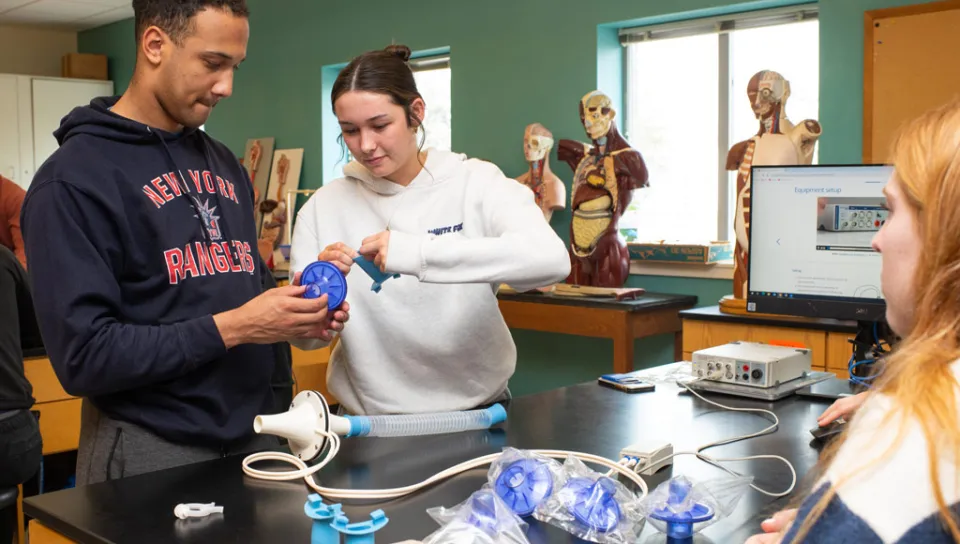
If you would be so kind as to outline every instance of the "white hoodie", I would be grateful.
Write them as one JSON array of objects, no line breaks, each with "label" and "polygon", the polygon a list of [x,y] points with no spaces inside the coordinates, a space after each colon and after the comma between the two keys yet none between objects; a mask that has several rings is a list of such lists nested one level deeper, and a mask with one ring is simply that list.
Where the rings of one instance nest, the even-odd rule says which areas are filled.
[{"label": "white hoodie", "polygon": [[[422,171],[407,187],[373,176],[362,164],[353,161],[344,168],[345,177],[326,184],[311,197],[297,215],[291,250],[290,272],[301,272],[328,245],[341,242],[357,250],[365,237],[390,229],[386,270],[403,276],[385,281],[379,294],[371,291],[372,279],[356,265],[347,276],[350,317],[333,352],[327,375],[327,386],[350,414],[417,413],[469,409],[502,396],[516,365],[516,346],[499,310],[495,289],[503,282],[523,291],[561,281],[570,273],[570,262],[565,245],[543,218],[530,190],[505,176],[494,164],[431,148]],[[294,342],[300,349],[315,349],[326,345],[318,341]]]}]

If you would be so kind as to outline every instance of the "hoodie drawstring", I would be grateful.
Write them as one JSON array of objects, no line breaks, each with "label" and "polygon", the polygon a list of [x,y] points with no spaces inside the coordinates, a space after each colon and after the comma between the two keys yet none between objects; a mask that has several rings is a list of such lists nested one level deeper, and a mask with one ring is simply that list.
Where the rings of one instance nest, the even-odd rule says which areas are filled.
[{"label": "hoodie drawstring", "polygon": [[[206,135],[200,132],[199,136],[200,146],[202,149],[207,167],[207,169],[212,171],[212,160],[210,152],[205,139]],[[223,232],[223,237],[228,240],[234,240],[230,235],[229,228],[223,214],[221,214],[222,222],[220,226]],[[214,196],[217,203],[217,208],[223,210],[223,209],[219,194],[215,191]]]},{"label": "hoodie drawstring", "polygon": [[148,132],[155,134],[161,143],[164,150],[167,163],[172,172],[176,172],[178,177],[174,181],[182,193],[187,196],[187,201],[194,211],[197,218],[201,226],[201,231],[206,242],[213,242],[208,232],[201,213],[189,191],[180,169],[177,165],[167,144],[162,134],[153,131],[147,126]]},{"label": "hoodie drawstring", "polygon": [[[158,137],[165,152],[165,157],[169,168],[178,175],[175,182],[185,196],[188,203],[192,208],[200,224],[204,240],[208,243],[214,243],[195,199],[190,192],[185,177],[176,162],[162,134],[153,131],[147,126],[147,130]],[[207,169],[213,175],[210,153],[202,135],[200,135],[200,146],[203,152]],[[219,226],[222,231],[224,240],[232,240],[229,235],[225,214],[221,212]],[[232,258],[239,262],[240,258],[232,243],[228,243],[228,250]],[[216,191],[214,191],[213,196],[216,202],[216,209],[222,209],[222,204]]]}]

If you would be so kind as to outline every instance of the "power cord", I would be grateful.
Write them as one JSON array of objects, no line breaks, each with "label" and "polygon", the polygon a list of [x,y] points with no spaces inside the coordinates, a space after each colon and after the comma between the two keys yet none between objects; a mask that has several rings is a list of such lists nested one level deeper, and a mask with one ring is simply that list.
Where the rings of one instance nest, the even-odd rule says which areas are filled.
[{"label": "power cord", "polygon": [[[455,465],[416,484],[399,488],[360,490],[330,488],[319,485],[313,475],[331,462],[339,451],[341,442],[339,435],[316,428],[316,433],[327,438],[321,460],[317,464],[310,466],[296,456],[282,452],[262,452],[249,455],[242,462],[243,473],[254,478],[271,481],[285,481],[303,478],[308,485],[322,497],[333,499],[380,500],[399,498],[408,495],[458,474],[488,465],[500,457],[499,453],[487,455]],[[729,407],[707,399],[678,380],[677,384],[707,403],[730,411],[762,413],[773,418],[773,424],[759,432],[714,442],[700,447],[694,451],[672,453],[667,459],[682,455],[692,455],[734,476],[742,476],[720,463],[766,459],[782,460],[788,467],[792,475],[792,483],[786,491],[779,493],[770,492],[751,484],[750,487],[761,493],[773,497],[782,497],[792,492],[796,484],[796,471],[790,462],[782,457],[774,455],[759,455],[734,458],[714,458],[703,454],[705,450],[772,433],[778,429],[779,419],[773,412],[761,409]],[[641,500],[649,494],[647,483],[640,477],[639,472],[642,468],[636,459],[623,458],[616,462],[601,456],[586,453],[560,450],[541,449],[528,451],[544,456],[560,460],[572,456],[584,462],[603,466],[610,469],[606,474],[609,478],[618,472],[639,487]],[[299,470],[291,471],[266,471],[252,468],[252,464],[263,461],[280,461],[294,465]],[[721,377],[722,373],[715,372],[706,378],[701,378],[688,383]]]},{"label": "power cord", "polygon": [[776,498],[786,496],[794,490],[797,480],[797,475],[794,467],[789,461],[781,456],[773,455],[759,455],[731,458],[713,458],[702,453],[706,450],[774,433],[779,428],[779,419],[773,411],[755,408],[738,408],[727,406],[705,398],[687,385],[716,377],[716,373],[706,378],[699,378],[692,381],[688,384],[678,381],[676,383],[704,402],[728,410],[738,412],[749,412],[761,414],[771,417],[773,424],[760,431],[745,435],[713,442],[699,447],[696,451],[677,452],[671,455],[670,458],[680,455],[694,455],[701,460],[718,468],[734,476],[741,476],[740,474],[722,465],[721,462],[735,462],[765,459],[773,459],[781,461],[786,464],[791,473],[792,481],[789,487],[785,491],[777,493],[765,490],[751,483],[750,487],[765,495]]},{"label": "power cord", "polygon": [[[380,499],[392,499],[402,497],[461,473],[488,465],[499,457],[499,453],[488,455],[464,462],[449,468],[417,484],[398,488],[373,490],[356,490],[321,487],[312,476],[331,461],[339,451],[340,441],[336,434],[315,428],[315,432],[331,440],[320,462],[310,467],[296,456],[281,452],[262,452],[253,454],[245,458],[242,464],[244,474],[255,478],[272,481],[283,481],[304,478],[307,484],[322,497],[340,499],[357,499],[361,500]],[[604,466],[623,475],[635,484],[640,490],[641,499],[648,494],[648,488],[645,481],[625,464],[617,463],[603,457],[587,453],[545,449],[543,450],[528,450],[537,454],[561,460],[571,456],[585,462]],[[249,465],[262,461],[280,461],[292,464],[300,470],[277,472],[254,469]]]}]

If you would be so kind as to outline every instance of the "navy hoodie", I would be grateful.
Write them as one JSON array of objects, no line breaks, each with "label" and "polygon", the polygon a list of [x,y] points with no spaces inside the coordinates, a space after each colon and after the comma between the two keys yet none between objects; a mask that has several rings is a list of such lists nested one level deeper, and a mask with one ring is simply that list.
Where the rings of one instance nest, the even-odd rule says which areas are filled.
[{"label": "navy hoodie", "polygon": [[175,134],[152,128],[108,111],[119,98],[99,98],[67,115],[54,135],[61,146],[37,172],[22,206],[22,224],[37,315],[50,360],[66,392],[88,398],[109,417],[140,425],[175,443],[221,447],[251,436],[254,416],[270,411],[273,356],[269,345],[240,345],[227,351],[212,315],[239,307],[261,293],[262,263],[257,254],[252,184],[236,157],[226,147],[199,130],[187,129]]}]

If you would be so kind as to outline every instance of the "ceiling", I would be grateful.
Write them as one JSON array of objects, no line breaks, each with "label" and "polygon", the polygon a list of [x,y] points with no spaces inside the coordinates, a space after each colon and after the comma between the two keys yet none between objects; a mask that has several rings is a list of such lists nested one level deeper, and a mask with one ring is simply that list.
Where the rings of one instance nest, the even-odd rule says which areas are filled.
[{"label": "ceiling", "polygon": [[0,25],[23,25],[38,26],[71,30],[85,30],[134,16],[131,0],[0,0]]}]

